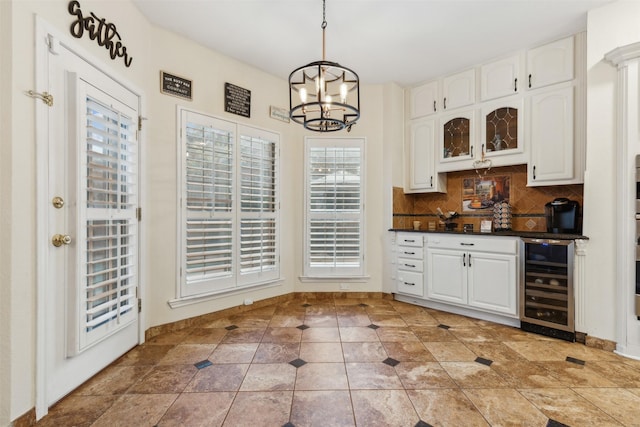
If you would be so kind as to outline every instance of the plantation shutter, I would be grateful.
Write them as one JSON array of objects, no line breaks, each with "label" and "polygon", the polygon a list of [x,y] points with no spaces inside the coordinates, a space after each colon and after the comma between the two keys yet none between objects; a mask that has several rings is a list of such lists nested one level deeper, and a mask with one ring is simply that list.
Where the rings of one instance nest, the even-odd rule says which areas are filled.
[{"label": "plantation shutter", "polygon": [[277,218],[278,205],[277,186],[277,135],[268,132],[242,126],[239,131],[240,135],[240,183],[239,187],[241,204],[240,211],[240,284],[252,283],[274,279],[278,277]]},{"label": "plantation shutter", "polygon": [[360,276],[364,274],[363,241],[363,153],[364,145],[362,140],[341,139],[327,140],[308,139],[307,143],[306,217],[306,253],[305,267],[307,276]]},{"label": "plantation shutter", "polygon": [[138,222],[136,216],[138,193],[138,163],[137,118],[133,110],[83,83],[84,116],[80,124],[84,138],[80,147],[80,182],[86,185],[80,196],[79,222],[84,225],[78,234],[82,289],[79,296],[81,311],[78,347],[69,349],[72,355],[111,334],[135,320],[137,313],[137,234]]},{"label": "plantation shutter", "polygon": [[185,145],[185,217],[185,286],[183,296],[192,295],[217,289],[223,289],[233,286],[233,259],[234,247],[233,243],[234,189],[234,127],[231,123],[184,111],[185,116],[183,134]]}]

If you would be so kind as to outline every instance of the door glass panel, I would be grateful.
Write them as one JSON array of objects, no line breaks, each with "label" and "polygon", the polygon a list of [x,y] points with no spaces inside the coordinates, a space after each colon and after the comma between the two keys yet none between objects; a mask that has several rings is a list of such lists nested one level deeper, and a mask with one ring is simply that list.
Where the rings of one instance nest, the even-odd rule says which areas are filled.
[{"label": "door glass panel", "polygon": [[489,152],[518,149],[518,109],[510,107],[503,107],[493,111],[486,116],[486,131],[485,148],[486,152]]},{"label": "door glass panel", "polygon": [[470,120],[462,117],[454,118],[444,124],[443,128],[444,136],[444,147],[443,158],[449,158],[463,156],[468,156],[470,151]]}]

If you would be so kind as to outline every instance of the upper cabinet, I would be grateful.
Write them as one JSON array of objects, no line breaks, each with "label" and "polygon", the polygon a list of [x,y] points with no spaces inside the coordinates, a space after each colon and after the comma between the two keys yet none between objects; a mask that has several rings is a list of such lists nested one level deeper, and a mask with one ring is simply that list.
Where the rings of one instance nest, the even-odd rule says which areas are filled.
[{"label": "upper cabinet", "polygon": [[428,118],[414,121],[408,125],[408,133],[405,145],[405,180],[404,193],[430,192],[446,192],[446,174],[440,174],[436,173],[435,147],[437,132],[436,121],[432,119]]},{"label": "upper cabinet", "polygon": [[481,101],[485,101],[512,95],[519,93],[520,88],[523,83],[521,77],[521,69],[522,55],[515,55],[507,58],[486,64],[480,67],[480,97]]},{"label": "upper cabinet", "polygon": [[439,81],[435,81],[411,89],[409,96],[409,115],[410,119],[414,119],[425,116],[434,114],[438,112],[439,88]]},{"label": "upper cabinet", "polygon": [[524,128],[524,102],[522,97],[512,97],[486,103],[481,107],[480,131],[480,156],[491,160],[491,166],[501,166],[526,163],[527,159],[525,147]]},{"label": "upper cabinet", "polygon": [[530,90],[554,84],[572,80],[574,77],[574,37],[573,36],[529,50],[526,55],[527,67],[527,86]]},{"label": "upper cabinet", "polygon": [[476,100],[475,94],[476,92],[475,80],[476,73],[475,68],[467,71],[452,75],[444,78],[442,82],[443,94],[443,110],[452,110],[457,108],[474,104]]},{"label": "upper cabinet", "polygon": [[574,179],[574,88],[570,86],[563,89],[549,90],[537,93],[530,98],[530,131],[531,149],[528,173],[528,185],[551,185]]}]

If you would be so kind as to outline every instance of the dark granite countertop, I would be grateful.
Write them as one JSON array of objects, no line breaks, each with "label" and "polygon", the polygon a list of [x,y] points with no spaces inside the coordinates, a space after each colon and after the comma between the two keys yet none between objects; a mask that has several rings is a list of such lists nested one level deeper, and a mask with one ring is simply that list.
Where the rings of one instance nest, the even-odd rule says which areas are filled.
[{"label": "dark granite countertop", "polygon": [[587,236],[575,234],[559,234],[535,231],[519,231],[515,230],[505,231],[499,231],[488,233],[483,233],[478,231],[466,232],[459,230],[448,231],[446,230],[436,230],[432,231],[428,230],[398,229],[391,229],[388,231],[400,232],[430,233],[471,235],[494,236],[509,236],[527,238],[549,239],[566,240],[579,240],[583,239],[588,240]]}]

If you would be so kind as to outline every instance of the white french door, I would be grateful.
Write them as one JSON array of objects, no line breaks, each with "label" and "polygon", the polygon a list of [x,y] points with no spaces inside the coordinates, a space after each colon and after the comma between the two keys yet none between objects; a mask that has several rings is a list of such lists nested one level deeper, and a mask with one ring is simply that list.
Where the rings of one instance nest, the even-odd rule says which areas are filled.
[{"label": "white french door", "polygon": [[46,205],[37,207],[47,213],[43,222],[47,248],[40,252],[47,260],[41,266],[46,267],[43,292],[44,304],[39,304],[44,316],[44,381],[46,406],[51,405],[138,343],[139,337],[137,288],[139,277],[139,226],[136,213],[139,205],[140,177],[138,132],[139,96],[80,57],[64,43],[50,42],[50,48],[38,54],[47,71],[47,91],[54,96],[53,105],[46,110],[46,144],[39,144],[39,150],[48,150],[47,170],[38,172],[46,177]]}]

